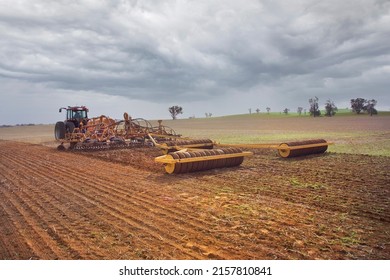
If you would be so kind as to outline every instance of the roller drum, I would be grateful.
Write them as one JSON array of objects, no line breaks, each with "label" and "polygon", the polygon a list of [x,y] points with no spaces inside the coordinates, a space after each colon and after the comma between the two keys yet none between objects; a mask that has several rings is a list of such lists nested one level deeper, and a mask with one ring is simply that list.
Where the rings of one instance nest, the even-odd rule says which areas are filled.
[{"label": "roller drum", "polygon": [[[173,160],[188,159],[194,159],[199,158],[199,160],[195,160],[191,162],[178,162],[170,164],[165,164],[165,169],[167,173],[173,173],[177,174],[184,173],[201,171],[213,169],[218,168],[238,166],[243,162],[244,156],[238,155],[243,152],[237,148],[227,148],[223,149],[203,150],[196,151],[184,152],[177,152],[169,153],[168,156],[171,156]],[[234,157],[224,158],[223,155],[228,155],[230,154],[238,154]],[[213,156],[223,156],[220,158],[214,160]],[[211,159],[207,159],[208,156]]]},{"label": "roller drum", "polygon": [[[279,145],[278,150],[279,155],[284,158],[296,157],[301,156],[313,154],[318,154],[325,153],[328,147],[327,141],[323,139],[317,139],[313,140],[310,140],[293,142],[283,143]],[[317,144],[323,144],[325,145],[312,147],[311,148],[310,145],[315,145]],[[299,149],[289,149],[292,147],[296,147]],[[297,147],[302,146],[302,149]],[[303,147],[308,145],[309,147]]]},{"label": "roller drum", "polygon": [[[179,146],[177,147],[196,148],[209,149],[213,149],[214,145],[213,141],[209,139],[200,139],[196,140],[180,140],[164,142],[163,145],[167,147],[172,147]],[[176,151],[175,147],[170,149],[168,149],[168,152],[172,152]]]}]

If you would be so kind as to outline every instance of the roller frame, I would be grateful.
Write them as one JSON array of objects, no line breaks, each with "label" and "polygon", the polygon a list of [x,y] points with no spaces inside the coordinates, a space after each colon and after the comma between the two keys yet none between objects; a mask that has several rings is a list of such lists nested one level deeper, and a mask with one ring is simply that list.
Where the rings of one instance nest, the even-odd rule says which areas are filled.
[{"label": "roller frame", "polygon": [[[171,151],[179,151],[185,149],[193,150],[193,151],[205,149],[209,149],[211,148],[206,148],[211,145],[215,145],[215,142],[205,143],[183,144],[185,145],[170,145],[170,146],[165,143],[160,144],[152,137],[154,136],[158,136],[156,137],[160,136],[152,133],[147,135],[148,136],[155,146],[161,149],[164,155],[168,154]],[[195,140],[195,139],[181,137],[181,138],[177,137],[177,139],[182,140],[190,140],[188,141]],[[201,140],[207,140],[205,139],[198,139]],[[167,137],[165,138],[169,138],[171,137]]]},{"label": "roller frame", "polygon": [[288,146],[288,143],[274,144],[217,144],[221,146],[231,147],[235,147],[254,148],[270,149],[274,149],[278,150],[278,153],[280,157],[285,158],[293,157],[295,156],[290,156],[290,151],[298,150],[302,150],[319,147],[329,147],[327,146],[334,144],[331,142],[326,142],[324,143],[308,144],[293,146]]},{"label": "roller frame", "polygon": [[309,148],[315,147],[319,147],[331,145],[334,144],[331,142],[327,142],[325,143],[311,144],[296,146],[288,146],[281,148],[280,145],[282,144],[223,144],[219,143],[217,144],[218,146],[235,147],[252,148],[257,149],[255,148],[274,149],[280,150],[278,149],[289,150],[293,150]]},{"label": "roller frame", "polygon": [[169,146],[164,143],[163,144],[159,144],[158,146],[163,149],[176,149],[178,151],[187,148],[191,148],[198,149],[206,146],[212,144],[210,143],[204,143],[183,145],[179,145]]},{"label": "roller frame", "polygon": [[[319,153],[324,153],[329,145],[334,144],[323,139],[315,139],[303,141],[301,146],[299,141],[295,142],[290,142],[278,144],[217,144],[218,146],[234,148],[235,147],[258,148],[277,149],[280,157],[285,158],[295,157],[298,156]],[[155,158],[155,162],[164,164],[166,172],[170,174],[175,173],[176,164],[182,164],[198,162],[208,162],[216,160],[235,158],[242,158],[246,156],[252,156],[254,153],[248,151],[218,155],[199,156],[187,158],[174,158],[172,154],[168,153],[168,149],[175,149],[182,153],[195,151],[206,151],[206,149],[199,149],[195,146],[202,146],[205,144],[192,144],[190,148],[186,148],[184,146],[169,146],[161,144],[157,144],[166,154],[162,156]],[[315,142],[311,144],[304,144],[306,143]],[[178,173],[181,173],[180,166]],[[297,152],[292,151],[302,150]]]},{"label": "roller frame", "polygon": [[280,144],[277,148],[279,151],[280,149],[287,150],[291,150],[304,149],[308,148],[319,147],[328,146],[334,144],[331,142],[327,142],[325,143],[311,144],[296,146],[289,146],[281,148]]},{"label": "roller frame", "polygon": [[162,150],[164,154],[168,154],[169,151],[179,151],[185,149],[194,150],[194,151],[202,149],[211,144],[206,145],[208,144],[206,143],[203,143],[199,144],[193,144],[177,146],[168,146],[165,144],[158,144],[158,147]]},{"label": "roller frame", "polygon": [[[169,158],[169,155],[165,155],[161,156],[155,158],[155,162],[160,163],[170,164],[181,163],[187,163],[201,161],[207,161],[220,159],[231,158],[240,157],[251,156],[254,154],[251,152],[243,152],[239,153],[227,154],[219,155],[205,156],[190,158],[177,159]],[[178,152],[185,152],[185,150],[181,150]]]},{"label": "roller frame", "polygon": [[[318,147],[328,146],[334,144],[331,142],[327,142],[325,143],[311,144],[295,146],[284,146],[282,147],[283,144],[218,144],[218,146],[234,147],[255,148],[275,149],[280,150],[294,150],[311,148]],[[170,150],[174,149],[178,151],[179,151],[186,148],[190,148],[195,150],[198,148],[202,149],[201,148],[208,144],[203,143],[199,144],[195,144],[176,146],[169,146],[162,144],[157,144],[156,142],[156,146],[157,146],[163,150]]]}]

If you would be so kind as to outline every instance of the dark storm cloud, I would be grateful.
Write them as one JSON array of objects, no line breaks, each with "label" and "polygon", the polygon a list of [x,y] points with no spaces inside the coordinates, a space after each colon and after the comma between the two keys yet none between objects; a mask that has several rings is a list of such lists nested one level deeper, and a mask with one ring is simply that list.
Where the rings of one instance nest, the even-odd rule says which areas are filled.
[{"label": "dark storm cloud", "polygon": [[1,1],[0,6],[0,79],[10,79],[38,85],[50,91],[63,90],[76,95],[80,91],[88,91],[154,102],[160,100],[177,102],[207,100],[237,94],[255,96],[263,100],[284,100],[295,106],[295,100],[301,98],[305,101],[314,95],[346,101],[357,96],[380,99],[383,103],[390,104],[388,95],[390,66],[390,3],[386,1],[365,0],[329,1],[304,0],[300,1],[126,1],[43,1]]}]

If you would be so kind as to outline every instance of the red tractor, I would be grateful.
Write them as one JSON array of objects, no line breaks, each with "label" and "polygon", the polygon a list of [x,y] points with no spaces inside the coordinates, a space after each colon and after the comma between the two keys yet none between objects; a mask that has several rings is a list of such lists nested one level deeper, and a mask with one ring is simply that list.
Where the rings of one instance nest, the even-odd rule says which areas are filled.
[{"label": "red tractor", "polygon": [[56,140],[66,139],[65,138],[65,134],[67,133],[71,133],[73,132],[75,128],[79,128],[81,123],[84,125],[86,125],[88,121],[88,108],[84,106],[69,106],[66,108],[60,108],[58,112],[62,112],[62,110],[66,110],[66,117],[65,121],[60,121],[56,123],[55,128],[55,136]]}]

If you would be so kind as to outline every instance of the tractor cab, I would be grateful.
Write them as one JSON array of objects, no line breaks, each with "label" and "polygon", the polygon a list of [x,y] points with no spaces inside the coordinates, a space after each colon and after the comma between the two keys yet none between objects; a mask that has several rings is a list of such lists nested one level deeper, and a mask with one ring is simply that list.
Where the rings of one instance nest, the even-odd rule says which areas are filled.
[{"label": "tractor cab", "polygon": [[73,133],[75,130],[80,128],[80,124],[87,125],[88,119],[88,108],[84,106],[69,106],[66,108],[64,107],[59,109],[60,114],[64,110],[66,110],[66,117],[65,121],[60,121],[56,123],[55,128],[55,136],[56,140],[65,140],[67,136],[69,138],[69,134]]},{"label": "tractor cab", "polygon": [[66,110],[66,118],[65,122],[67,123],[71,122],[75,125],[73,126],[77,128],[79,127],[81,122],[85,125],[87,124],[88,118],[88,113],[89,109],[84,106],[75,106],[73,107],[69,106],[66,108],[60,108],[58,112],[62,112],[62,110]]}]

